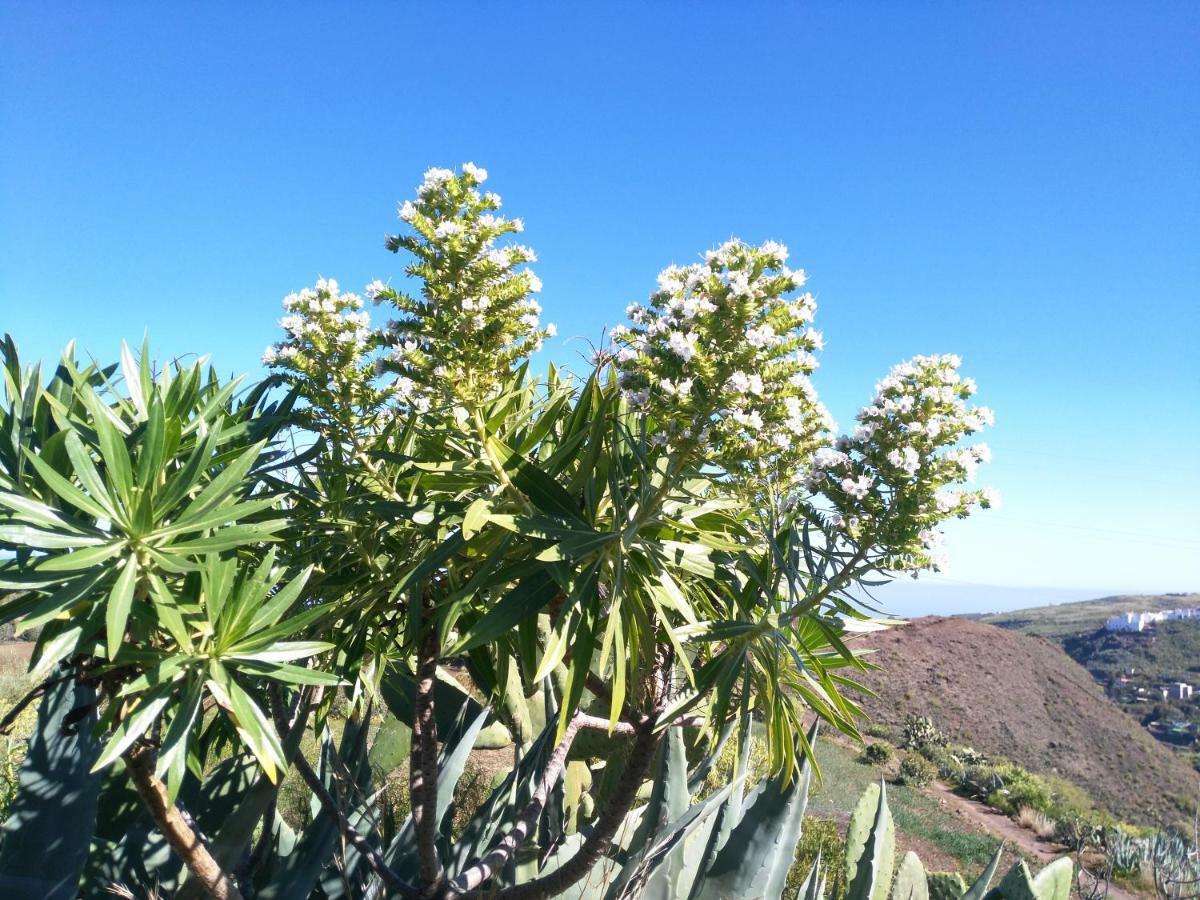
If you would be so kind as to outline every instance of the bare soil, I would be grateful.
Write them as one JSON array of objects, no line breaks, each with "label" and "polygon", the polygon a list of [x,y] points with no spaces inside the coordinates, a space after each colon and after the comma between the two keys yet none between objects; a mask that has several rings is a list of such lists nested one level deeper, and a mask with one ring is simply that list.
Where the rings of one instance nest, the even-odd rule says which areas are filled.
[{"label": "bare soil", "polygon": [[987,754],[1003,756],[1035,772],[1061,776],[1086,790],[1100,808],[1133,823],[1162,826],[1190,819],[1196,801],[1200,775],[1109,700],[1088,672],[1049,640],[999,628],[966,618],[926,617],[906,626],[866,636],[862,643],[878,651],[869,658],[882,668],[866,674],[862,680],[879,695],[861,700],[871,720],[901,727],[907,714],[927,715],[956,742],[970,745]]}]

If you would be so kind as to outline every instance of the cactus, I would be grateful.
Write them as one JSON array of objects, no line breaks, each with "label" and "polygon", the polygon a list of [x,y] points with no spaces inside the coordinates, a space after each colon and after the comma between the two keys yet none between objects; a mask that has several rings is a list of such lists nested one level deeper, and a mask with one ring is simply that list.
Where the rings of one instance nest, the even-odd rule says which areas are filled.
[{"label": "cactus", "polygon": [[[1066,856],[1046,865],[1035,878],[1023,861],[1018,861],[993,890],[988,890],[1000,863],[1003,846],[998,849],[982,875],[969,889],[959,873],[934,873],[927,876],[919,858],[912,852],[906,853],[893,882],[892,875],[895,856],[895,832],[886,798],[886,788],[882,783],[867,787],[852,816],[847,836],[847,900],[1069,900],[1074,880],[1074,861]],[[808,874],[800,893],[808,900],[820,866],[819,858]]]},{"label": "cactus", "polygon": [[929,900],[957,900],[966,893],[968,885],[959,872],[934,872],[927,875]]}]

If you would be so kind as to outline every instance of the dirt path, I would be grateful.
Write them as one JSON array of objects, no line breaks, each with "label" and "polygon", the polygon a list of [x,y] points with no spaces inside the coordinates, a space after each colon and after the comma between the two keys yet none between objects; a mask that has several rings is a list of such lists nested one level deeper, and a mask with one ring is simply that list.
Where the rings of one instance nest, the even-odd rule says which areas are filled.
[{"label": "dirt path", "polygon": [[[1020,826],[1010,818],[980,803],[960,796],[940,782],[935,782],[927,788],[930,796],[962,818],[1013,846],[1036,864],[1035,869],[1045,865],[1062,855],[1065,851],[1062,847],[1042,840],[1031,831]],[[1134,895],[1115,885],[1108,885],[1108,900],[1138,900]]]}]

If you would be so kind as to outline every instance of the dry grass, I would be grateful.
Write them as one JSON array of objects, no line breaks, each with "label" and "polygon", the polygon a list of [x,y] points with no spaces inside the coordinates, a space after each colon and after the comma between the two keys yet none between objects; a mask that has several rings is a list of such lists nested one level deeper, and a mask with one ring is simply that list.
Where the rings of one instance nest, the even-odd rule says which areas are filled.
[{"label": "dry grass", "polygon": [[1039,810],[1026,806],[1022,806],[1013,817],[1014,821],[1020,826],[1034,832],[1040,839],[1051,839],[1055,833],[1055,822],[1048,816]]}]

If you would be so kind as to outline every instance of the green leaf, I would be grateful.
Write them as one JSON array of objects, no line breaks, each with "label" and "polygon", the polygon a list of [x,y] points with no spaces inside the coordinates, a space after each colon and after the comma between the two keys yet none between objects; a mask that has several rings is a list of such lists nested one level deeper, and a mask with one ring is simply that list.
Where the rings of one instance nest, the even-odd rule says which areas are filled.
[{"label": "green leaf", "polygon": [[51,594],[38,600],[35,605],[28,608],[16,629],[16,633],[20,634],[39,626],[88,598],[99,584],[110,574],[107,570],[101,569],[90,574],[79,576],[63,583]]},{"label": "green leaf", "polygon": [[72,429],[66,432],[65,448],[75,474],[92,499],[101,506],[111,520],[118,521],[120,517],[118,507],[114,498],[110,495],[78,433]]},{"label": "green leaf", "polygon": [[38,456],[26,448],[23,448],[28,459],[44,482],[63,500],[80,510],[98,519],[110,518],[111,513],[104,505],[86,494]]},{"label": "green leaf", "polygon": [[172,784],[176,787],[183,774],[180,770],[185,762],[193,726],[200,714],[202,697],[202,681],[197,678],[188,682],[179,707],[175,712],[162,743],[156,765],[156,773],[161,776],[169,771],[173,773]]},{"label": "green leaf", "polygon": [[132,486],[132,468],[124,436],[115,424],[116,418],[91,387],[85,387],[78,393],[91,414],[92,424],[96,431],[101,456],[104,460],[113,489],[125,510],[132,514],[133,509]]},{"label": "green leaf", "polygon": [[181,519],[167,526],[157,529],[146,538],[151,539],[169,538],[184,533],[213,528],[247,518],[254,514],[277,504],[277,498],[267,497],[218,507],[207,512],[194,519],[185,522]]},{"label": "green leaf", "polygon": [[143,391],[138,367],[134,360],[126,342],[122,341],[121,356],[121,366],[126,390],[140,416],[144,419],[148,414],[147,406]]},{"label": "green leaf", "polygon": [[65,554],[59,554],[39,561],[34,574],[41,576],[46,574],[79,571],[95,567],[122,552],[125,548],[125,543],[120,540],[115,540],[105,545],[78,550]]},{"label": "green leaf", "polygon": [[303,642],[278,642],[268,648],[245,653],[238,652],[237,647],[231,648],[223,655],[229,658],[271,663],[285,662],[305,658],[333,649],[335,645],[327,642],[311,641]]},{"label": "green leaf", "polygon": [[132,604],[138,573],[136,557],[128,557],[109,595],[106,610],[106,647],[109,660],[114,660],[124,640],[125,628]]},{"label": "green leaf", "polygon": [[176,527],[182,526],[198,520],[206,513],[211,510],[238,490],[248,486],[244,482],[245,477],[258,459],[266,442],[260,441],[247,449],[221,471],[184,510],[174,523]]},{"label": "green leaf", "polygon": [[91,771],[96,772],[111,763],[139,737],[153,725],[161,711],[171,700],[175,689],[173,684],[166,683],[145,693],[136,707],[117,727],[99,757],[93,765]]},{"label": "green leaf", "polygon": [[6,542],[20,546],[38,549],[69,549],[95,546],[106,543],[107,537],[86,535],[68,531],[52,531],[34,528],[26,525],[0,523],[0,542]]},{"label": "green leaf", "polygon": [[228,675],[220,664],[215,662],[209,667],[215,676],[207,681],[208,688],[221,707],[226,711],[246,746],[258,760],[267,778],[273,783],[277,783],[281,773],[287,769],[287,762],[273,726],[250,696]]},{"label": "green leaf", "polygon": [[309,565],[261,606],[249,625],[249,632],[253,633],[266,626],[273,626],[293,605],[306,584],[315,566]]},{"label": "green leaf", "polygon": [[449,651],[448,655],[458,655],[493,642],[511,631],[521,621],[530,616],[534,616],[557,596],[560,590],[557,584],[543,571],[522,580],[493,606],[476,622],[464,631],[458,643]]},{"label": "green leaf", "polygon": [[5,506],[19,514],[19,521],[58,532],[98,535],[96,531],[86,525],[64,518],[59,511],[34,499],[6,492],[0,492],[0,505]]},{"label": "green leaf", "polygon": [[278,540],[273,534],[288,526],[288,521],[280,519],[257,523],[250,525],[235,525],[215,531],[211,536],[170,544],[170,550],[178,554],[191,554],[214,553],[266,541]]},{"label": "green leaf", "polygon": [[282,682],[301,685],[315,685],[335,687],[345,683],[338,675],[287,663],[275,663],[251,661],[239,657],[238,671],[269,677]]}]

